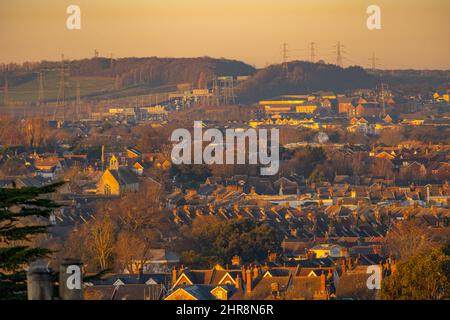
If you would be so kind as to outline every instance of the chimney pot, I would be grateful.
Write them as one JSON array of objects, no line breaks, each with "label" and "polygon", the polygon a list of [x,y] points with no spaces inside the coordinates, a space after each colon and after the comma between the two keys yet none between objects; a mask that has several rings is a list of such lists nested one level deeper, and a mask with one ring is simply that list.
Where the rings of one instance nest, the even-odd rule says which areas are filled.
[{"label": "chimney pot", "polygon": [[249,293],[252,291],[252,277],[251,268],[248,268],[246,271],[246,292]]}]

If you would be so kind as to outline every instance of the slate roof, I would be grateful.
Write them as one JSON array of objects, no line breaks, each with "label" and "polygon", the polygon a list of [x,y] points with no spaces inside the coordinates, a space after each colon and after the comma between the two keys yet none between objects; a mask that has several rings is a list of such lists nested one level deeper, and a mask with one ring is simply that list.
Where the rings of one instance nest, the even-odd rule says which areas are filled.
[{"label": "slate roof", "polygon": [[216,286],[204,285],[189,285],[191,286],[187,286],[180,288],[175,289],[175,290],[180,289],[185,291],[199,300],[216,300],[215,296],[211,293],[211,290]]},{"label": "slate roof", "polygon": [[306,277],[300,276],[298,277],[293,277],[291,286],[288,289],[286,293],[286,298],[292,300],[301,299],[312,300],[315,293],[321,290],[321,277]]},{"label": "slate roof", "polygon": [[164,296],[166,291],[163,285],[157,284],[152,285],[132,284],[127,285],[121,285],[117,286],[109,285],[89,286],[85,287],[84,292],[84,298],[87,300],[161,300]]},{"label": "slate roof", "polygon": [[272,287],[271,287],[273,283],[278,283],[281,290],[282,290],[288,287],[290,280],[291,276],[279,276],[275,277],[266,277],[256,281],[256,283],[252,285],[252,292],[246,292],[245,290],[241,290],[237,291],[232,295],[231,300],[262,300],[273,299],[272,291]]},{"label": "slate roof", "polygon": [[336,290],[336,295],[338,299],[370,300],[374,300],[376,296],[377,290],[369,290],[367,286],[367,280],[370,275],[371,274],[367,274],[365,268],[364,270],[348,271],[342,274],[339,279]]},{"label": "slate roof", "polygon": [[135,285],[139,284],[143,285],[144,284],[151,279],[155,281],[156,283],[160,284],[167,285],[169,279],[169,275],[165,274],[112,274],[114,275],[109,275],[97,280],[93,280],[89,281],[91,283],[96,286],[101,286],[99,285],[105,286],[112,285],[119,280],[126,285],[131,285],[131,284]]},{"label": "slate roof", "polygon": [[157,262],[158,261],[179,261],[179,256],[173,252],[169,251],[165,249],[151,249],[146,251],[145,259],[149,259],[149,260]]},{"label": "slate roof", "polygon": [[138,183],[138,178],[136,174],[128,168],[126,167],[119,167],[119,169],[117,170],[110,170],[111,173],[114,177],[119,183],[121,185],[127,185],[134,184]]}]

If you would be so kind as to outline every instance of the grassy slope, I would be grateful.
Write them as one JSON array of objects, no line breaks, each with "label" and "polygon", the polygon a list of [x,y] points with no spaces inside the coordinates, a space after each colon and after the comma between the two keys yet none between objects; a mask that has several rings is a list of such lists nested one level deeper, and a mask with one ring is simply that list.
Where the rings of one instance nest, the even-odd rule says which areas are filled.
[{"label": "grassy slope", "polygon": [[[76,95],[76,84],[78,79],[80,85],[80,90],[81,96],[113,90],[114,86],[114,79],[105,77],[69,77],[66,80],[66,99],[74,98]],[[23,102],[36,102],[38,97],[38,92],[39,82],[37,76],[32,80],[9,88],[9,99],[16,102],[20,101]],[[45,100],[56,100],[58,95],[58,91],[60,79],[58,72],[49,72],[44,75],[44,94]],[[3,101],[3,89],[0,93],[0,101]]]}]

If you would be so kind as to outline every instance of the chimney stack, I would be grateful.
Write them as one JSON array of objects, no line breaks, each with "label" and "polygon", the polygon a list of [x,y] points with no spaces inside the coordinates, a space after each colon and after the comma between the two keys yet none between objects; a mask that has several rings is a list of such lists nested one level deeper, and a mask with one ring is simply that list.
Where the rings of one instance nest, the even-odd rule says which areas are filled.
[{"label": "chimney stack", "polygon": [[63,260],[60,266],[59,279],[59,295],[62,300],[83,300],[83,285],[82,264],[79,260],[75,259],[63,259]]},{"label": "chimney stack", "polygon": [[348,270],[352,270],[353,269],[352,266],[352,261],[351,257],[349,257],[347,258],[348,266]]},{"label": "chimney stack", "polygon": [[253,268],[253,272],[251,273],[253,273],[252,278],[254,280],[258,278],[260,272],[259,271],[258,265],[257,267],[256,264]]},{"label": "chimney stack", "polygon": [[243,281],[245,282],[246,278],[246,268],[244,264],[241,268],[241,272]]},{"label": "chimney stack", "polygon": [[320,278],[321,282],[321,291],[324,292],[326,291],[326,278],[324,273],[323,271],[320,277],[321,279]]},{"label": "chimney stack", "polygon": [[274,282],[270,284],[272,285],[271,286],[272,296],[275,297],[279,297],[280,295],[280,288],[279,283],[275,282]]},{"label": "chimney stack", "polygon": [[251,293],[252,289],[252,276],[251,267],[249,267],[246,271],[246,293]]},{"label": "chimney stack", "polygon": [[236,255],[232,257],[232,266],[240,266],[241,264],[241,258],[238,256]]},{"label": "chimney stack", "polygon": [[397,267],[396,262],[397,261],[393,260],[391,266],[391,273],[396,273],[397,271]]},{"label": "chimney stack", "polygon": [[36,262],[30,266],[27,272],[27,290],[28,300],[53,300],[53,291],[52,278],[51,274],[52,270],[40,262]]},{"label": "chimney stack", "polygon": [[171,281],[172,283],[171,282],[172,287],[174,286],[177,280],[177,270],[175,266],[174,266],[171,273],[172,277],[171,275]]},{"label": "chimney stack", "polygon": [[345,257],[342,261],[342,272],[345,273],[346,271],[346,266]]},{"label": "chimney stack", "polygon": [[269,252],[268,257],[269,262],[276,262],[276,261],[278,257],[277,253],[275,252]]},{"label": "chimney stack", "polygon": [[236,282],[235,286],[237,290],[241,289],[242,285],[241,278],[239,274],[237,274],[235,282]]}]

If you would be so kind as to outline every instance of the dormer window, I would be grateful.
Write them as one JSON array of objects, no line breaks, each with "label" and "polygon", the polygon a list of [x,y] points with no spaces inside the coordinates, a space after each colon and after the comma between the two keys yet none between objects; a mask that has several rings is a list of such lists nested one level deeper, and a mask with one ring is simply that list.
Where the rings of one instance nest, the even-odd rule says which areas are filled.
[{"label": "dormer window", "polygon": [[113,286],[117,287],[118,286],[124,285],[123,281],[121,279],[117,279],[113,284]]},{"label": "dormer window", "polygon": [[158,283],[152,278],[148,279],[145,283],[147,285],[154,285]]}]

